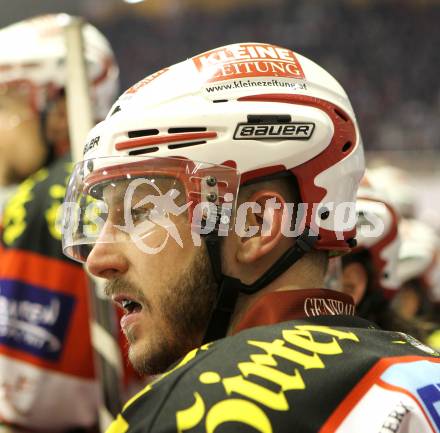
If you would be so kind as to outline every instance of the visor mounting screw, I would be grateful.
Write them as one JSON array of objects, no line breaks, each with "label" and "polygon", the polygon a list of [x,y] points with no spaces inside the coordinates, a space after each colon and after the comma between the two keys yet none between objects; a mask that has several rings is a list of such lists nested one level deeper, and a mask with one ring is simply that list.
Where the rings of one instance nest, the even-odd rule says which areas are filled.
[{"label": "visor mounting screw", "polygon": [[209,202],[214,202],[216,201],[218,196],[217,195],[216,193],[212,192],[210,193],[209,193],[206,197]]},{"label": "visor mounting screw", "polygon": [[355,248],[357,245],[357,240],[355,238],[351,238],[347,240],[347,243],[350,248]]},{"label": "visor mounting screw", "polygon": [[324,207],[320,209],[319,215],[322,220],[326,220],[330,215],[330,211],[326,208]]},{"label": "visor mounting screw", "polygon": [[230,220],[230,218],[228,216],[224,215],[220,218],[220,222],[225,225],[228,224],[229,224]]},{"label": "visor mounting screw", "polygon": [[93,165],[93,160],[88,160],[87,163],[87,169],[91,172],[93,171],[94,163]]},{"label": "visor mounting screw", "polygon": [[206,180],[207,185],[208,185],[212,187],[216,185],[217,183],[217,179],[215,177],[211,176],[209,176]]}]

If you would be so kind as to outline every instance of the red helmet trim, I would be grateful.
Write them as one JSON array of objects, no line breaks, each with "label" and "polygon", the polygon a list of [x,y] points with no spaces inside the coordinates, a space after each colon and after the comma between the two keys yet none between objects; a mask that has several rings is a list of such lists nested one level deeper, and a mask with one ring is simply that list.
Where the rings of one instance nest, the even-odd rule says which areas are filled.
[{"label": "red helmet trim", "polygon": [[274,165],[276,166],[271,166],[265,167],[247,172],[247,173],[242,174],[240,183],[243,184],[252,180],[252,179],[256,179],[260,178],[281,172],[286,171],[286,167],[283,165]]},{"label": "red helmet trim", "polygon": [[358,198],[366,201],[382,203],[390,213],[392,218],[390,230],[386,236],[374,245],[368,248],[358,247],[352,251],[355,252],[365,249],[369,250],[374,271],[374,287],[378,287],[381,288],[386,298],[389,299],[394,295],[398,287],[392,288],[383,287],[381,283],[382,274],[386,264],[386,261],[380,257],[381,253],[385,247],[392,243],[398,237],[398,224],[399,218],[393,207],[381,200],[359,196]]},{"label": "red helmet trim", "polygon": [[118,151],[138,148],[148,146],[185,141],[200,140],[216,138],[217,136],[217,132],[211,132],[206,132],[180,133],[158,136],[151,136],[132,139],[116,143],[115,147]]},{"label": "red helmet trim", "polygon": [[[239,101],[275,102],[312,106],[325,112],[333,122],[334,132],[331,142],[321,153],[310,160],[296,167],[291,168],[287,167],[297,178],[301,200],[309,205],[306,223],[312,227],[313,209],[313,203],[320,203],[326,194],[326,190],[316,185],[314,181],[317,176],[349,155],[356,149],[357,137],[354,122],[348,114],[338,106],[330,102],[317,98],[304,95],[290,94],[261,94],[238,98]],[[343,233],[344,240],[338,240],[334,231],[319,228],[319,241],[314,248],[338,251],[349,251],[350,247],[347,241],[355,237],[356,228]],[[245,176],[253,176],[250,172]]]},{"label": "red helmet trim", "polygon": [[106,80],[112,67],[116,64],[115,63],[112,57],[108,56],[106,56],[103,62],[103,66],[102,70],[98,76],[93,79],[92,84],[93,86],[97,86],[99,85]]}]

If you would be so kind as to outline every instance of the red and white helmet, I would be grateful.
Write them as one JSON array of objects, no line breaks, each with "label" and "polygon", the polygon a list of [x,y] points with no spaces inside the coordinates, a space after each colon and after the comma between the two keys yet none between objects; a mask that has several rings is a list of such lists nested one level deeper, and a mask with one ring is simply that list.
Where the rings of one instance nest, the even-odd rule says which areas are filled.
[{"label": "red and white helmet", "polygon": [[398,262],[400,245],[399,226],[399,217],[394,207],[390,204],[390,200],[385,193],[373,187],[370,182],[367,175],[362,180],[357,196],[356,208],[357,220],[357,246],[352,252],[367,250],[371,258],[374,282],[372,286],[382,290],[386,298],[391,298],[396,292],[400,286],[400,281],[398,277]]},{"label": "red and white helmet", "polygon": [[[84,161],[92,160],[93,171],[109,172],[119,165],[119,172],[131,160],[137,158],[154,159],[175,158],[232,167],[241,174],[241,184],[281,172],[290,171],[297,179],[302,202],[308,205],[306,225],[320,232],[314,248],[339,252],[347,251],[354,245],[355,231],[354,205],[357,187],[365,169],[362,143],[354,112],[345,91],[329,73],[312,61],[288,49],[264,43],[238,43],[211,50],[148,76],[121,95],[104,121],[97,125],[89,134],[84,153]],[[85,166],[75,172],[79,175],[91,175]],[[347,206],[353,208],[351,218],[346,219]],[[75,194],[71,191],[70,198],[75,202]],[[76,191],[81,190],[76,182]]]},{"label": "red and white helmet", "polygon": [[[29,88],[31,103],[36,110],[43,111],[46,105],[61,89],[65,87],[67,74],[65,68],[66,49],[63,29],[71,17],[66,14],[52,14],[28,19],[8,26],[0,30],[0,89],[5,86],[18,84]],[[85,57],[91,83],[93,103],[96,119],[102,119],[115,99],[118,89],[118,81],[119,71],[110,45],[104,36],[92,25],[86,24],[83,29]]]},{"label": "red and white helmet", "polygon": [[433,282],[433,276],[429,274],[434,271],[436,264],[437,256],[440,246],[439,238],[434,230],[429,226],[421,221],[414,219],[403,219],[400,228],[400,232],[402,240],[402,245],[399,253],[398,274],[401,284],[413,279],[418,278],[424,282],[428,289]]}]

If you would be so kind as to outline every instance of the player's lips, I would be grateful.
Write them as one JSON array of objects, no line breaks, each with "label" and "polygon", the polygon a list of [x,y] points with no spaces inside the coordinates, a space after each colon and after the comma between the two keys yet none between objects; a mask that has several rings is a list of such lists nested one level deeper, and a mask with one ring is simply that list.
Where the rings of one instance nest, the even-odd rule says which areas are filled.
[{"label": "player's lips", "polygon": [[143,304],[139,302],[132,296],[124,294],[113,295],[112,298],[113,302],[117,304],[117,305],[124,310],[124,314],[122,318],[120,323],[122,329],[125,329],[137,319],[143,308]]}]

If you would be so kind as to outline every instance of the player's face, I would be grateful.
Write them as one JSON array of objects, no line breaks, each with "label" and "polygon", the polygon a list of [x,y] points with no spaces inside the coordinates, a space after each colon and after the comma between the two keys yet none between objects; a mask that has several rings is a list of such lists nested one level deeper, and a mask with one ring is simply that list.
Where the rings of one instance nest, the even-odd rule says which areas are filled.
[{"label": "player's face", "polygon": [[[129,236],[119,231],[116,235],[119,241],[108,243],[96,243],[87,260],[88,269],[94,274],[107,279],[106,294],[124,309],[124,315],[121,321],[121,327],[128,341],[130,361],[139,372],[146,374],[156,374],[164,371],[173,363],[193,348],[200,345],[213,304],[216,293],[209,261],[204,245],[197,247],[193,244],[187,212],[177,215],[168,214],[171,222],[179,233],[181,244],[170,235],[166,240],[170,225],[155,225],[144,239],[145,244],[152,250],[157,249],[156,253],[152,254],[142,250]],[[112,193],[104,190],[104,198],[109,207],[109,213],[106,225],[117,224],[121,225],[115,209],[121,209],[120,192]],[[157,193],[146,185],[136,191],[142,191],[141,195],[133,198],[133,203],[139,203],[141,196]],[[142,208],[137,208],[133,220],[143,222]],[[165,189],[159,188],[165,193]]]},{"label": "player's face", "polygon": [[0,85],[0,181],[3,185],[13,183],[25,178],[41,167],[45,159],[47,150],[42,138],[39,116],[32,108],[29,99],[29,93],[18,87],[12,87],[4,85]]}]

